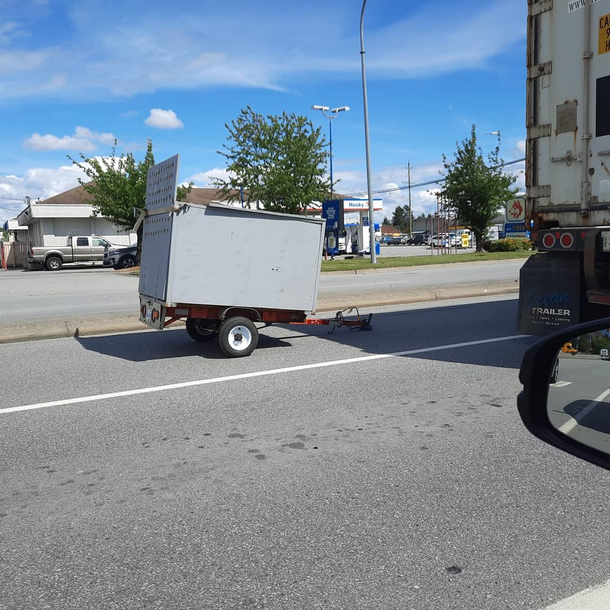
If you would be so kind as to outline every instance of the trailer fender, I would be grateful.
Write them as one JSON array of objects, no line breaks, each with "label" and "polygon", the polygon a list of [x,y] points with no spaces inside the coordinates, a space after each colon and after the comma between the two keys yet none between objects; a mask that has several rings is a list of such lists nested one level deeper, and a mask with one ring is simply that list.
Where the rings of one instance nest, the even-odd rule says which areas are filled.
[{"label": "trailer fender", "polygon": [[228,307],[221,310],[218,316],[219,320],[223,321],[228,318],[233,317],[239,316],[248,318],[254,322],[262,323],[263,321],[260,312],[255,309],[251,308],[237,307]]}]

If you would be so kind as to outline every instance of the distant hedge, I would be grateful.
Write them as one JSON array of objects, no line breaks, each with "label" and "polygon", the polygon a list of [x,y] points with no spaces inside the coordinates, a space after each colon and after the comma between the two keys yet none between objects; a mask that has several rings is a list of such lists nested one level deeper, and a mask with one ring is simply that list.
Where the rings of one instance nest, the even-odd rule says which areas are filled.
[{"label": "distant hedge", "polygon": [[490,243],[489,252],[504,252],[527,251],[532,249],[533,242],[526,238],[505,238]]}]

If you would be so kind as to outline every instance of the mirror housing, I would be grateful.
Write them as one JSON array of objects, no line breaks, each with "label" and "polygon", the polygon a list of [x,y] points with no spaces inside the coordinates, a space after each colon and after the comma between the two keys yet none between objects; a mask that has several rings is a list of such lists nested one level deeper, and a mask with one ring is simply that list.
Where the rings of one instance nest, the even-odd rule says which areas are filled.
[{"label": "mirror housing", "polygon": [[[520,380],[524,387],[518,398],[518,409],[522,420],[527,429],[539,439],[579,458],[610,470],[610,435],[607,452],[585,444],[561,432],[550,422],[548,410],[550,383],[561,351],[574,337],[610,328],[610,317],[567,328],[545,338],[528,349],[524,356],[520,372]],[[610,367],[608,371],[610,379]]]}]

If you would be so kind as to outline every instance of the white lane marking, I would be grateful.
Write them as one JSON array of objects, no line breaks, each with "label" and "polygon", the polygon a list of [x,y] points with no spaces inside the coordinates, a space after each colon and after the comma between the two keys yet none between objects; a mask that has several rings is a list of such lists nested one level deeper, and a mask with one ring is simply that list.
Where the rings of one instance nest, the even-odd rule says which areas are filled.
[{"label": "white lane marking", "polygon": [[544,610],[604,610],[610,608],[610,581],[601,585],[584,590],[570,597],[549,606]]},{"label": "white lane marking", "polygon": [[561,388],[566,387],[570,385],[572,385],[573,382],[561,381],[559,381],[554,384],[549,384],[554,388]]},{"label": "white lane marking", "polygon": [[591,401],[573,418],[572,417],[559,428],[559,432],[568,435],[579,423],[581,421],[589,415],[598,404],[600,402],[604,401],[606,397],[610,395],[610,388],[601,394],[595,399]]},{"label": "white lane marking", "polygon": [[165,385],[75,398],[0,409],[0,415],[10,413],[74,404],[138,395],[157,392],[212,384],[300,371],[309,370],[390,358],[422,354],[452,349],[510,341],[525,338],[529,335],[515,335],[504,337],[494,338],[405,351],[360,357],[288,367],[222,377]]}]

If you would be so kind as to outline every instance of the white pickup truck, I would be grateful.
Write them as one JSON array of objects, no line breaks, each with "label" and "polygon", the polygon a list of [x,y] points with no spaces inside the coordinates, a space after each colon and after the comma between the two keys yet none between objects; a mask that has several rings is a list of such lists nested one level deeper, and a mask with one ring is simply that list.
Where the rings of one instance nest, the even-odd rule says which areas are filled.
[{"label": "white pickup truck", "polygon": [[64,264],[71,263],[98,262],[103,263],[104,256],[104,252],[113,245],[105,239],[101,237],[91,236],[68,236],[66,246],[40,247],[31,247],[27,260],[29,269],[35,269],[42,266],[48,270],[53,271],[59,270]]}]

